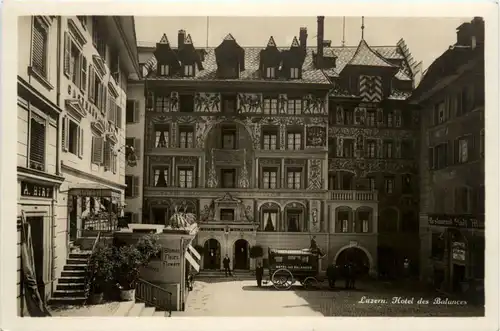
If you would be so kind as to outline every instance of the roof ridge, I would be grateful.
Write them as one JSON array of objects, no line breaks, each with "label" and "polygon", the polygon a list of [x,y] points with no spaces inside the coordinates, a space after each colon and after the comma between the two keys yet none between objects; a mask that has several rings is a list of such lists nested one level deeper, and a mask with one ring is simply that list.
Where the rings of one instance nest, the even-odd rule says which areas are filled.
[{"label": "roof ridge", "polygon": [[398,66],[396,66],[388,61],[377,52],[370,47],[364,39],[361,39],[360,44],[359,42],[358,47],[355,52],[351,59],[347,64],[348,65],[354,65],[356,59],[361,55],[359,55],[362,50],[363,46],[367,48],[369,52],[370,52],[374,55],[381,61],[387,65],[387,66],[396,68]]}]

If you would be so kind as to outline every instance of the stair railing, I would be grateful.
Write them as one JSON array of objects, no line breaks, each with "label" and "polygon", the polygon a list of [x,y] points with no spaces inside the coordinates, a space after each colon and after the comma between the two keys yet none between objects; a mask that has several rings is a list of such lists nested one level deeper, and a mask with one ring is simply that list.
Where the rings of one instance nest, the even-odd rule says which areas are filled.
[{"label": "stair railing", "polygon": [[86,298],[84,303],[86,305],[89,294],[92,279],[91,281],[90,277],[91,278],[94,271],[95,270],[91,270],[91,260],[93,256],[95,253],[96,248],[100,240],[101,233],[99,231],[95,240],[92,247],[91,252],[88,257],[87,259],[86,266],[86,270],[84,283],[85,285],[85,296]]},{"label": "stair railing", "polygon": [[136,283],[136,300],[140,302],[144,302],[146,304],[154,307],[160,310],[168,311],[169,314],[168,317],[171,317],[172,313],[172,293],[161,287],[154,284],[148,282],[142,279],[138,279]]}]

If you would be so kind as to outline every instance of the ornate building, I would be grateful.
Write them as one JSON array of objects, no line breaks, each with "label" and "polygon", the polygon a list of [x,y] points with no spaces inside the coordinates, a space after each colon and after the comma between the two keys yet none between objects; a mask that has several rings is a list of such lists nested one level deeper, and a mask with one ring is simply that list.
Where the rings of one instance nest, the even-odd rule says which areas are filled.
[{"label": "ornate building", "polygon": [[[374,183],[385,180],[382,173],[415,173],[414,161],[409,156],[402,167],[395,156],[401,154],[401,140],[412,137],[413,114],[405,106],[404,100],[412,89],[415,67],[402,41],[395,47],[370,48],[363,39],[358,47],[333,47],[323,38],[324,18],[318,17],[317,46],[307,47],[307,32],[304,27],[289,47],[277,47],[272,36],[264,47],[241,47],[230,33],[216,48],[197,48],[189,34],[181,29],[178,34],[178,47],[172,48],[165,34],[156,46],[153,57],[144,65],[145,79],[144,147],[141,156],[144,161],[142,223],[165,223],[176,208],[184,208],[199,215],[201,227],[197,240],[204,249],[202,268],[219,269],[224,255],[228,254],[235,269],[253,268],[253,262],[249,258],[249,247],[256,245],[277,248],[308,248],[313,235],[329,261],[345,259],[347,253],[360,257],[370,272],[375,274],[377,267],[377,225],[379,200]],[[393,139],[389,154],[372,152],[370,139],[375,139],[375,149],[384,139]],[[392,196],[400,197],[395,176],[389,195],[382,194],[383,206],[393,204]],[[395,110],[389,126],[383,116],[386,108]],[[374,173],[381,178],[371,178]]]},{"label": "ornate building", "polygon": [[[476,299],[484,296],[484,262],[485,257],[484,218],[485,207],[484,120],[485,93],[484,86],[485,75],[484,68],[484,21],[480,18],[474,18],[471,22],[463,23],[457,30],[457,42],[432,63],[411,101],[418,104],[422,115],[420,161],[420,198],[421,266],[421,278],[443,291],[463,292],[467,289]],[[444,80],[447,82],[446,87],[439,83]]]}]

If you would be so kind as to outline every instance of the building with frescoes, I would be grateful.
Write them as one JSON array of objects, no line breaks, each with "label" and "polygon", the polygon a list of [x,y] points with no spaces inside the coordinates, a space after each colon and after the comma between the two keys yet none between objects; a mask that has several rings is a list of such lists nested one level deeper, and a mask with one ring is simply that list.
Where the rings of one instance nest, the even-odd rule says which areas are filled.
[{"label": "building with frescoes", "polygon": [[23,16],[19,22],[19,36],[24,42],[19,42],[18,93],[19,130],[18,143],[19,214],[24,213],[30,225],[38,287],[44,300],[66,296],[75,302],[82,298],[81,291],[60,291],[59,281],[72,246],[78,244],[78,240],[88,236],[91,244],[95,239],[96,230],[111,233],[116,227],[124,202],[125,178],[125,123],[123,113],[126,101],[127,79],[138,74],[139,68],[135,47],[136,43],[133,17],[79,16]]},{"label": "building with frescoes", "polygon": [[[432,63],[418,88],[412,97],[412,102],[418,105],[422,114],[420,160],[420,188],[421,279],[446,292],[471,293],[475,299],[484,297],[485,237],[485,189],[484,136],[485,120],[484,21],[478,17],[457,27],[457,41]],[[441,81],[446,81],[447,85],[442,85]]]},{"label": "building with frescoes", "polygon": [[[415,161],[409,155],[403,168],[399,166],[397,141],[414,136],[413,114],[407,107],[405,99],[411,92],[418,69],[413,62],[403,41],[392,47],[369,47],[363,39],[357,47],[332,47],[329,41],[324,40],[324,18],[318,16],[318,34],[316,46],[307,46],[308,31],[303,27],[290,46],[278,47],[272,37],[261,47],[242,47],[230,33],[215,47],[197,47],[195,42],[183,29],[178,32],[178,46],[172,48],[165,33],[154,49],[154,55],[144,65],[144,88],[145,106],[143,122],[145,134],[134,139],[145,139],[139,157],[143,159],[142,202],[141,223],[164,224],[176,208],[195,213],[200,219],[197,243],[203,247],[202,269],[220,269],[225,255],[230,256],[233,269],[247,269],[255,267],[249,256],[250,247],[255,246],[289,249],[307,248],[314,236],[319,247],[326,252],[328,261],[342,263],[347,257],[359,259],[375,275],[377,268],[379,201],[384,206],[399,206],[401,193],[397,181],[401,182],[403,173],[416,173]],[[376,139],[376,147],[382,143],[383,138],[395,140],[388,154],[371,151],[371,139]],[[383,185],[384,173],[402,175],[392,180],[390,195],[376,193]],[[385,108],[397,110],[388,125],[381,117]],[[377,115],[371,122],[372,111]]]}]

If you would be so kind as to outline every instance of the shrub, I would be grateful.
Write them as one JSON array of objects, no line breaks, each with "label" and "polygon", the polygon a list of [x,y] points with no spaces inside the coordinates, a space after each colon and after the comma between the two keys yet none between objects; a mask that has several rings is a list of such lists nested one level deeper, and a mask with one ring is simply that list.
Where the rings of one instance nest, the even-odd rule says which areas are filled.
[{"label": "shrub", "polygon": [[105,243],[99,243],[90,258],[87,270],[87,276],[85,280],[85,289],[88,294],[99,294],[104,292],[104,291],[114,278],[114,274],[115,268],[113,258],[113,248]]}]

